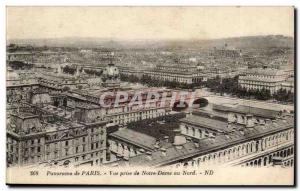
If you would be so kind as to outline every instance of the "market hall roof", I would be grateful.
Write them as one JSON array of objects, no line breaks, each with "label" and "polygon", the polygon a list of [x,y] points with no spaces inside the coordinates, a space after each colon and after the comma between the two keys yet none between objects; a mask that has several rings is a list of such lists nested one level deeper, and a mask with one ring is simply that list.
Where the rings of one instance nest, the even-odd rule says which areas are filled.
[{"label": "market hall roof", "polygon": [[109,135],[109,136],[123,141],[129,143],[133,144],[146,149],[151,150],[155,149],[154,144],[155,146],[156,140],[157,139],[153,137],[146,134],[141,133],[130,129],[121,129]]},{"label": "market hall roof", "polygon": [[226,112],[230,112],[246,114],[251,114],[255,116],[263,117],[264,118],[268,118],[272,119],[277,117],[281,112],[280,110],[273,108],[268,109],[266,108],[260,108],[251,106],[241,105],[222,104],[214,104],[213,107],[214,110],[217,110]]},{"label": "market hall roof", "polygon": [[227,129],[228,123],[223,121],[222,121],[196,115],[187,115],[187,117],[180,120],[182,122],[187,123],[198,126],[215,131],[229,131],[228,127]]},{"label": "market hall roof", "polygon": [[131,158],[127,161],[122,161],[118,162],[118,165],[123,166],[129,165],[140,166],[162,166],[174,163],[180,160],[203,155],[216,151],[228,148],[228,147],[252,140],[258,138],[262,137],[289,129],[294,127],[294,117],[290,115],[285,119],[281,119],[274,121],[269,124],[261,125],[257,125],[252,128],[244,128],[239,130],[233,131],[230,133],[218,135],[212,139],[210,138],[202,139],[197,142],[189,142],[183,145],[181,149],[179,149],[173,146],[165,149],[165,154],[162,154],[161,150],[156,151],[151,153],[151,157],[145,154],[136,156]]}]

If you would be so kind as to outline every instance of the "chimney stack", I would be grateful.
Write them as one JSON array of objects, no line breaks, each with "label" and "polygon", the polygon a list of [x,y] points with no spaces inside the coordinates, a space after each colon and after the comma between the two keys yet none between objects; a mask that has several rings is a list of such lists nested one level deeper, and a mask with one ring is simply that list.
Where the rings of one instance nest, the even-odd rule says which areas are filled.
[{"label": "chimney stack", "polygon": [[191,142],[192,141],[191,137],[187,137],[186,140],[187,142]]},{"label": "chimney stack", "polygon": [[152,153],[149,151],[147,151],[146,154],[148,159],[151,160],[152,160]]},{"label": "chimney stack", "polygon": [[209,135],[209,140],[215,140],[215,134],[214,136],[211,132]]},{"label": "chimney stack", "polygon": [[261,119],[259,121],[260,126],[261,125],[265,125],[265,121]]},{"label": "chimney stack", "polygon": [[245,133],[243,129],[240,129],[239,132],[243,135],[245,135]]},{"label": "chimney stack", "polygon": [[246,126],[247,128],[251,128],[254,127],[254,122],[253,115],[249,114],[247,114],[246,117]]},{"label": "chimney stack", "polygon": [[169,136],[164,136],[164,138],[165,142],[169,142]]},{"label": "chimney stack", "polygon": [[175,134],[174,141],[173,145],[178,149],[181,149],[182,147],[186,142],[186,138],[179,133],[182,132],[178,129],[175,129],[174,132]]},{"label": "chimney stack", "polygon": [[140,154],[141,153],[144,153],[145,151],[145,150],[141,148],[142,149],[139,149]]},{"label": "chimney stack", "polygon": [[227,125],[227,128],[230,129],[232,128],[232,122],[229,121]]},{"label": "chimney stack", "polygon": [[128,166],[129,166],[129,158],[124,156],[123,158],[125,162],[125,165]]},{"label": "chimney stack", "polygon": [[271,124],[272,123],[271,119],[266,119],[266,124]]},{"label": "chimney stack", "polygon": [[159,148],[161,147],[158,145],[160,145],[160,141],[158,140],[156,140],[154,147],[158,149]]},{"label": "chimney stack", "polygon": [[166,150],[165,148],[161,148],[162,155],[165,156],[167,155]]}]

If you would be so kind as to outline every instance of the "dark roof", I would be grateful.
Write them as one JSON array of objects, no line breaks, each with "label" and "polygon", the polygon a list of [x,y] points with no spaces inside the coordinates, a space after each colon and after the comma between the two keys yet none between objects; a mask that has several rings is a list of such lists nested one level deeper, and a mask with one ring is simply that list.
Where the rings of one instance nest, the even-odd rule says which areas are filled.
[{"label": "dark roof", "polygon": [[109,136],[123,141],[149,150],[149,149],[152,150],[156,148],[154,146],[156,142],[156,138],[153,137],[139,132],[135,131],[131,129],[123,128],[125,129],[122,129],[110,134]]},{"label": "dark roof", "polygon": [[218,120],[227,122],[228,120],[228,115],[223,113],[224,112],[219,112],[211,110],[206,110],[199,108],[201,109],[195,110],[191,113],[194,115],[206,117],[208,117]]},{"label": "dark roof", "polygon": [[253,75],[268,75],[266,76],[273,75],[283,75],[283,71],[281,70],[274,69],[270,68],[265,69],[261,68],[252,68],[254,69],[250,69],[246,71],[246,74]]},{"label": "dark roof", "polygon": [[227,124],[228,126],[227,122],[222,121],[210,118],[197,115],[187,115],[187,117],[180,120],[182,122],[190,124],[195,125],[212,130],[217,131],[228,131]]},{"label": "dark roof", "polygon": [[47,90],[40,88],[35,89],[33,90],[33,94],[49,94],[49,90]]},{"label": "dark roof", "polygon": [[29,112],[14,112],[16,113],[12,113],[11,115],[16,117],[19,118],[23,119],[36,118],[39,116]]}]

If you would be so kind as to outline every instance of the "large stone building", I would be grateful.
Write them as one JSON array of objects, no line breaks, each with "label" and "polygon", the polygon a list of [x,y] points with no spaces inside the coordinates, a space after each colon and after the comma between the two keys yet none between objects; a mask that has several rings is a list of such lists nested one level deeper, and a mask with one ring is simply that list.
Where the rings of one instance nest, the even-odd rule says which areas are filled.
[{"label": "large stone building", "polygon": [[57,112],[49,112],[49,109],[41,108],[28,104],[21,107],[19,105],[11,110],[7,120],[7,165],[10,166],[43,165],[74,165],[76,166],[85,164],[94,165],[99,165],[106,161],[106,122],[85,123],[81,122],[80,123],[74,122],[58,115],[59,108],[53,107]]},{"label": "large stone building", "polygon": [[[106,149],[107,126],[120,125],[124,125],[134,121],[139,121],[145,119],[150,119],[167,115],[171,111],[169,103],[162,100],[162,94],[166,93],[167,99],[170,95],[164,89],[148,88],[139,89],[141,99],[141,105],[137,104],[129,104],[134,97],[137,91],[129,86],[121,86],[117,68],[111,65],[105,70],[105,87],[94,87],[87,83],[85,78],[70,77],[54,73],[50,75],[36,75],[27,71],[20,71],[16,73],[12,71],[8,74],[7,85],[7,154],[8,158],[7,165],[12,166],[17,165],[21,166],[28,165],[81,165],[85,164],[94,165],[99,165],[106,162]],[[117,98],[117,90],[121,91],[128,94],[128,99],[121,102],[116,106],[114,104]],[[149,92],[159,93],[160,97],[157,101],[146,102]],[[101,106],[101,101],[106,104],[113,103],[108,107]],[[101,100],[103,94],[108,94]]]},{"label": "large stone building", "polygon": [[108,137],[108,146],[109,163],[121,160],[127,160],[138,155],[143,154],[149,152],[153,152],[162,146],[167,147],[172,146],[172,142],[174,138],[174,129],[178,129],[179,125],[178,119],[184,118],[185,114],[176,112],[171,112],[173,113],[167,116],[163,116],[153,119],[148,119],[134,123],[109,134]]},{"label": "large stone building", "polygon": [[135,90],[123,90],[123,92],[128,94],[128,101],[120,103],[116,105],[115,104],[117,97],[117,93],[113,93],[108,96],[105,96],[102,102],[108,104],[112,104],[108,107],[103,107],[100,100],[101,96],[107,93],[107,89],[99,90],[91,90],[71,91],[65,94],[67,96],[62,95],[57,97],[58,99],[63,100],[67,100],[67,106],[72,109],[77,113],[76,116],[84,120],[107,120],[111,123],[117,124],[124,125],[130,122],[153,118],[166,115],[171,111],[170,106],[170,100],[164,101],[160,99],[154,102],[147,104],[146,101],[148,94],[150,95],[151,92],[157,92],[161,95],[165,92],[164,90],[144,88],[139,90],[142,100],[141,105],[133,104],[129,104],[132,100],[136,92]]},{"label": "large stone building", "polygon": [[141,79],[144,74],[144,72],[148,69],[138,68],[127,66],[118,66],[118,67],[120,70],[120,74],[128,77],[129,76],[134,76],[140,79]]},{"label": "large stone building", "polygon": [[[177,168],[182,167],[199,167],[209,165],[250,166],[258,166],[256,167],[277,165],[286,166],[294,166],[294,115],[288,111],[283,111],[273,114],[272,112],[262,115],[265,110],[260,110],[259,119],[250,113],[255,111],[254,110],[244,115],[236,118],[232,117],[233,113],[237,115],[242,112],[238,110],[226,111],[226,115],[232,116],[228,118],[220,114],[213,115],[214,112],[209,114],[200,112],[193,112],[185,118],[181,119],[180,129],[175,130],[173,141],[169,144],[165,141],[155,142],[155,147],[151,150],[140,150],[136,155],[110,164],[112,166],[149,166],[154,167],[169,166]],[[154,144],[154,140],[150,143]]]},{"label": "large stone building", "polygon": [[214,57],[217,58],[229,58],[233,59],[240,58],[242,55],[242,50],[236,50],[236,49],[232,47],[228,47],[228,44],[226,43],[225,42],[224,46],[219,48],[215,47],[214,48],[210,53],[209,55]]},{"label": "large stone building", "polygon": [[286,80],[286,81],[281,84],[281,89],[285,90],[289,92],[289,91],[293,93],[294,93],[294,83],[295,79],[292,77],[287,79]]},{"label": "large stone building", "polygon": [[181,83],[186,84],[191,84],[202,81],[203,75],[200,69],[195,65],[188,65],[188,67],[187,68],[187,63],[180,63],[182,64],[176,63],[178,64],[161,64],[156,66],[156,68],[149,70],[145,71],[143,75],[148,76],[155,80],[164,81],[168,81],[172,82],[172,81]]},{"label": "large stone building", "polygon": [[238,81],[239,85],[241,88],[245,88],[248,90],[263,90],[261,89],[269,90],[271,94],[275,94],[278,90],[282,88],[282,85],[286,80],[289,76],[282,70],[273,69],[267,68],[253,68],[255,69],[246,70],[245,75],[239,76],[239,80]]}]

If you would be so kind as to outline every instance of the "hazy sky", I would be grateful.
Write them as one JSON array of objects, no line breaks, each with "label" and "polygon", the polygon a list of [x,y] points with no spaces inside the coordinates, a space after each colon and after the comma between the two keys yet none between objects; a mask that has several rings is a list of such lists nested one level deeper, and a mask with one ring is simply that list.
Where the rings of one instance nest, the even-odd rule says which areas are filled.
[{"label": "hazy sky", "polygon": [[7,7],[7,35],[8,39],[25,38],[46,38],[69,37],[92,37],[126,39],[201,39],[259,35],[280,34],[289,36],[293,36],[294,28],[293,7],[186,7],[173,7],[169,8],[165,7]]}]

